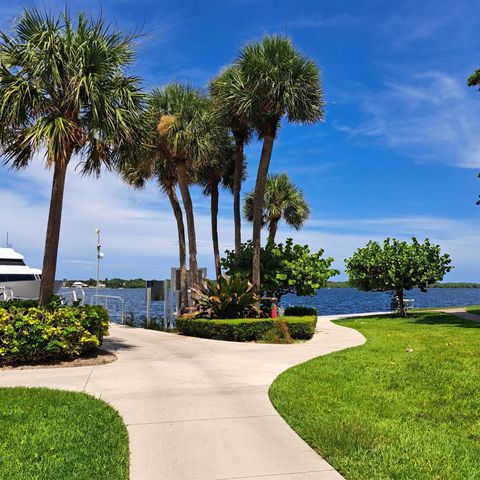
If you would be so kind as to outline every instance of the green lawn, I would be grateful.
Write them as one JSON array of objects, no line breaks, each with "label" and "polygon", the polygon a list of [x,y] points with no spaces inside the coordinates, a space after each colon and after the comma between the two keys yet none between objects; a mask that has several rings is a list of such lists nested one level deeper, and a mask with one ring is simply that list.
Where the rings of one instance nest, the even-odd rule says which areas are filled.
[{"label": "green lawn", "polygon": [[86,394],[45,389],[15,388],[0,388],[0,479],[21,480],[127,480],[129,468],[128,434],[126,428],[117,412],[107,404]]},{"label": "green lawn", "polygon": [[413,314],[409,319],[379,317],[342,320],[339,324],[357,329],[368,339],[365,345],[318,358],[293,368],[280,375],[269,389],[272,402],[291,427],[349,480],[469,480],[480,479],[480,323],[464,321],[450,315],[426,312]]},{"label": "green lawn", "polygon": [[467,312],[475,314],[480,315],[480,305],[473,305],[465,308]]}]

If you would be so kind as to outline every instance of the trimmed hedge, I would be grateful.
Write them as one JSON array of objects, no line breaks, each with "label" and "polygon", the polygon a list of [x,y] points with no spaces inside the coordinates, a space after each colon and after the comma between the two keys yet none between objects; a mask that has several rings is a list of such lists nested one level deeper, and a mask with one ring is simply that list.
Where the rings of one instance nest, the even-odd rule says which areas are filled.
[{"label": "trimmed hedge", "polygon": [[315,307],[295,306],[290,306],[285,309],[284,315],[287,316],[299,317],[308,316],[318,316],[318,312],[316,308]]},{"label": "trimmed hedge", "polygon": [[265,335],[275,327],[275,321],[284,321],[287,326],[292,339],[309,339],[314,335],[317,319],[316,315],[309,317],[290,317],[277,320],[269,318],[251,319],[197,319],[177,318],[176,325],[179,332],[185,335],[220,340],[237,341],[241,342],[246,341],[261,341]]},{"label": "trimmed hedge", "polygon": [[102,344],[103,336],[108,335],[108,327],[109,321],[108,312],[100,306],[87,306],[77,307],[63,306],[53,310],[41,307],[10,307],[8,310],[0,307],[0,364],[8,364],[34,362],[71,358],[78,357]]}]

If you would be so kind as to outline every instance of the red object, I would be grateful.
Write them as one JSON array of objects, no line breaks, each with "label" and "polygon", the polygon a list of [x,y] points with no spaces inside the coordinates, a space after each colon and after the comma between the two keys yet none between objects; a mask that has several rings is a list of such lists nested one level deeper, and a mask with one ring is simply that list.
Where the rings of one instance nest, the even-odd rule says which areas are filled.
[{"label": "red object", "polygon": [[277,305],[275,304],[273,304],[271,312],[271,318],[277,318]]}]

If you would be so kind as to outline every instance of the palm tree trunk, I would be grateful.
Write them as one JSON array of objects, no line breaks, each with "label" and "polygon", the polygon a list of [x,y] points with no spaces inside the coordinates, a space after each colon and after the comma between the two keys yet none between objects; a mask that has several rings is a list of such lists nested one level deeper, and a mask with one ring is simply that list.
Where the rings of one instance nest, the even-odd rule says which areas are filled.
[{"label": "palm tree trunk", "polygon": [[268,242],[275,242],[275,239],[278,227],[279,218],[271,218],[269,224],[269,233]]},{"label": "palm tree trunk", "polygon": [[167,189],[167,194],[173,210],[177,225],[178,238],[179,244],[179,253],[180,275],[180,310],[185,307],[188,303],[187,271],[186,260],[186,249],[185,230],[182,211],[176,192],[175,187],[173,186]]},{"label": "palm tree trunk", "polygon": [[221,276],[220,259],[219,249],[218,230],[218,208],[219,198],[218,183],[214,182],[211,185],[211,190],[210,194],[211,200],[211,220],[212,236],[213,246],[216,277],[218,280]]},{"label": "palm tree trunk", "polygon": [[181,161],[176,163],[176,169],[178,182],[185,211],[187,223],[189,250],[190,282],[190,287],[197,287],[198,281],[197,252],[196,241],[195,224],[193,210],[193,206],[189,189],[185,163]]},{"label": "palm tree trunk", "polygon": [[234,206],[234,217],[235,239],[235,256],[238,260],[240,254],[241,244],[241,197],[240,199],[242,176],[244,139],[240,136],[236,135],[235,138],[235,159],[234,182],[233,188]]},{"label": "palm tree trunk", "polygon": [[43,263],[42,276],[40,286],[39,305],[43,306],[50,302],[54,291],[54,286],[56,271],[59,242],[63,203],[66,174],[68,162],[63,162],[59,161],[55,163],[52,186],[49,214],[47,228]]},{"label": "palm tree trunk", "polygon": [[266,132],[264,136],[263,144],[260,161],[258,169],[254,195],[253,218],[253,231],[252,235],[253,249],[252,276],[252,283],[258,294],[260,290],[261,281],[260,262],[261,234],[262,224],[262,217],[264,198],[265,185],[267,177],[273,146],[275,136],[273,131],[271,132]]}]

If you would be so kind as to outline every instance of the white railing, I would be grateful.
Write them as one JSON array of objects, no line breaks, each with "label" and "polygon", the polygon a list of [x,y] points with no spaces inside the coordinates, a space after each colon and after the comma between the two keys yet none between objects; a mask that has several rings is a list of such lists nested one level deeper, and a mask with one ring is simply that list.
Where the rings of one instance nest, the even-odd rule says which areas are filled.
[{"label": "white railing", "polygon": [[4,287],[0,287],[0,301],[9,301],[14,299],[14,295],[13,290],[9,289],[7,289]]},{"label": "white railing", "polygon": [[78,288],[76,289],[75,289],[70,292],[65,292],[61,294],[62,304],[74,304],[75,302],[79,302],[79,305],[84,305],[86,297],[83,289]]},{"label": "white railing", "polygon": [[[125,317],[125,301],[123,297],[117,296],[108,295],[100,294],[94,294],[91,298],[91,305],[99,305],[103,306],[108,312],[108,303],[112,304],[112,302],[117,305],[120,304],[121,314],[121,322],[124,323]],[[99,300],[103,300],[103,303],[99,303]]]}]

